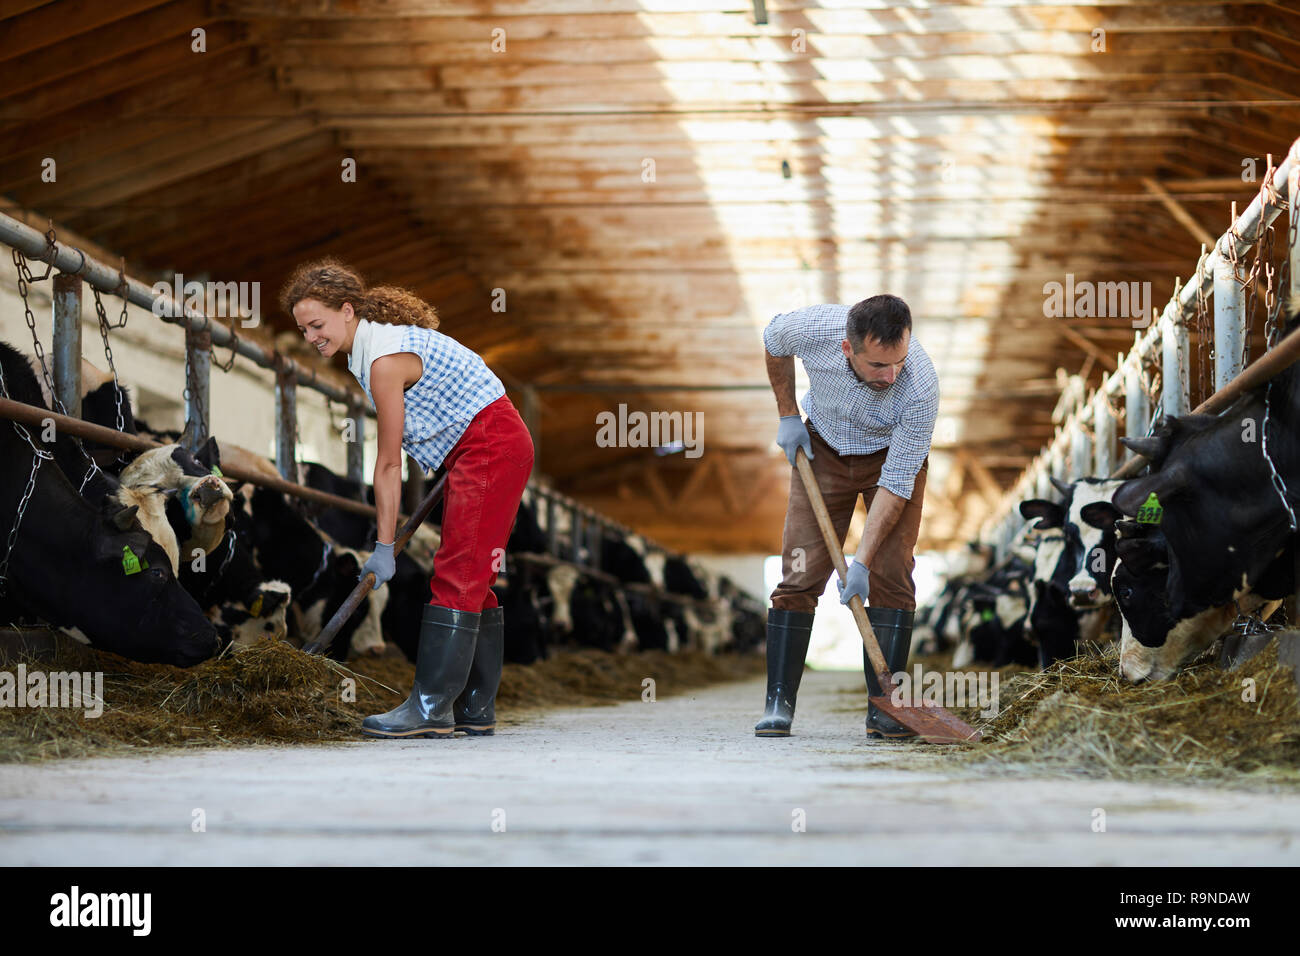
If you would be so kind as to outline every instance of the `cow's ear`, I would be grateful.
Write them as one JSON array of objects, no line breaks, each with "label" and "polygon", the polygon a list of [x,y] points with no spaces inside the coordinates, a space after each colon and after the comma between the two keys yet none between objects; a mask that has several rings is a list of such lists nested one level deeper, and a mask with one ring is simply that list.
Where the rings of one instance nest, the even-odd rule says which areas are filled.
[{"label": "cow's ear", "polygon": [[1113,529],[1117,520],[1122,519],[1122,513],[1116,506],[1109,502],[1099,501],[1084,506],[1080,511],[1080,515],[1083,521],[1090,526],[1104,531]]},{"label": "cow's ear", "polygon": [[1049,476],[1050,483],[1063,495],[1068,497],[1072,495],[1073,485],[1070,483],[1061,481],[1054,476]]},{"label": "cow's ear", "polygon": [[136,518],[138,510],[138,505],[132,505],[128,507],[118,507],[108,515],[109,519],[118,530],[123,531],[129,530],[136,522]]},{"label": "cow's ear", "polygon": [[1112,503],[1125,515],[1136,516],[1151,494],[1156,494],[1158,502],[1164,502],[1181,492],[1187,482],[1187,476],[1183,464],[1179,463],[1174,466],[1146,476],[1128,481],[1119,487],[1112,496]]},{"label": "cow's ear", "polygon": [[219,447],[215,438],[210,436],[204,444],[195,454],[196,460],[207,468],[210,469],[220,464],[220,456]]},{"label": "cow's ear", "polygon": [[1019,506],[1020,513],[1027,520],[1038,519],[1034,527],[1036,531],[1062,527],[1064,521],[1065,513],[1061,505],[1042,499],[1029,499],[1021,502]]}]

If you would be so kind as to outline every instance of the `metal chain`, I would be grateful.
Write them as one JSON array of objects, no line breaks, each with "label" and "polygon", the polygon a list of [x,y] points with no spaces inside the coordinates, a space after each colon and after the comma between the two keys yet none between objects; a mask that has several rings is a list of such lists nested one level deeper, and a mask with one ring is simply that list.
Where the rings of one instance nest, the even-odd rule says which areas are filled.
[{"label": "metal chain", "polygon": [[18,535],[27,506],[35,487],[36,477],[42,460],[47,457],[53,457],[46,453],[39,452],[32,457],[31,470],[26,487],[18,505],[14,523],[9,533],[3,558],[0,558],[0,597],[7,593],[8,564],[13,550],[16,545]]},{"label": "metal chain", "polygon": [[1297,529],[1297,521],[1295,513],[1288,499],[1288,492],[1284,482],[1275,466],[1268,449],[1268,426],[1270,418],[1270,404],[1273,382],[1271,379],[1266,390],[1265,413],[1262,429],[1262,451],[1263,457],[1269,468],[1272,484],[1288,515],[1290,532],[1294,534]]},{"label": "metal chain", "polygon": [[106,311],[98,289],[92,289],[99,329],[106,358],[114,383],[116,399],[116,427],[118,431],[124,431],[125,426],[122,408],[122,394],[117,375],[108,333],[110,327],[107,321]]},{"label": "metal chain", "polygon": [[[58,395],[35,324],[35,318],[28,299],[29,282],[41,281],[49,276],[53,268],[48,269],[40,281],[32,276],[25,256],[17,249],[13,249],[12,258],[18,273],[18,290],[22,300],[26,323],[32,338],[34,352],[39,362],[44,380],[49,391],[54,410],[67,417],[68,412]],[[102,473],[98,465],[86,450],[80,438],[74,435],[71,440],[90,467],[83,475],[79,491],[83,492],[92,475]],[[46,234],[47,250],[53,248],[53,227]]]},{"label": "metal chain", "polygon": [[[20,499],[13,524],[8,536],[4,553],[0,561],[0,596],[7,594],[7,575],[10,556],[16,544],[18,535],[27,506],[35,487],[36,476],[42,460],[54,458],[52,453],[38,447],[28,430],[21,422],[10,420],[14,429],[32,449],[33,453],[31,470],[25,490]],[[3,372],[3,368],[0,364],[0,395],[8,400],[9,394]]]}]

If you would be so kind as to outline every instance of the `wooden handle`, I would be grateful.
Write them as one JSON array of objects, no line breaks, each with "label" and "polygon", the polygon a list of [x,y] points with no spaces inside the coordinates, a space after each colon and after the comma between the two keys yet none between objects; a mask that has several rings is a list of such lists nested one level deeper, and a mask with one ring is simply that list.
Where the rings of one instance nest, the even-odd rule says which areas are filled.
[{"label": "wooden handle", "polygon": [[[842,542],[838,541],[831,520],[808,459],[801,446],[796,451],[796,465],[815,515],[827,549],[842,583],[846,582],[847,564],[842,553]],[[886,695],[891,693],[894,686],[891,673],[876,639],[861,598],[855,595],[850,600],[849,607],[859,628],[868,657]]]},{"label": "wooden handle", "polygon": [[[310,654],[323,654],[328,650],[339,631],[374,587],[376,579],[373,572],[367,572],[346,600],[334,614],[315,640],[304,646],[301,650]],[[429,515],[443,495],[446,479],[445,474],[435,484],[395,537],[394,546],[394,557],[403,550],[416,530]]]}]

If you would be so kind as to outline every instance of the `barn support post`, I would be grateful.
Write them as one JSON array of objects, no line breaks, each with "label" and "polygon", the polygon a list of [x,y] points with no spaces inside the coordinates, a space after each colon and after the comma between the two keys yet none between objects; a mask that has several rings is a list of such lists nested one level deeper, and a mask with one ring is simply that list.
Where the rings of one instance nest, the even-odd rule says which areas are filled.
[{"label": "barn support post", "polygon": [[[1146,435],[1151,413],[1148,397],[1143,386],[1142,362],[1135,349],[1132,360],[1125,370],[1125,435],[1130,438],[1140,438]],[[1129,459],[1133,458],[1133,453],[1129,451],[1125,457]]]},{"label": "barn support post", "polygon": [[1180,316],[1169,316],[1162,340],[1162,380],[1161,409],[1164,417],[1185,414],[1189,408],[1188,385],[1188,331]]},{"label": "barn support post", "polygon": [[1087,475],[1092,463],[1092,442],[1080,421],[1075,421],[1071,437],[1069,477],[1072,481]]},{"label": "barn support post", "polygon": [[347,477],[358,484],[360,500],[365,500],[364,450],[365,436],[365,413],[359,404],[354,404],[349,407],[349,416],[353,425],[351,439],[346,448]]},{"label": "barn support post", "polygon": [[[206,331],[196,331],[187,327],[185,334],[186,363],[185,408],[186,421],[180,443],[192,452],[198,451],[210,436],[210,387],[211,334]],[[297,480],[285,474],[287,480]]]},{"label": "barn support post", "polygon": [[584,517],[580,508],[576,503],[570,502],[571,527],[570,540],[570,560],[576,565],[582,565],[581,555],[584,535]]},{"label": "barn support post", "polygon": [[548,554],[554,557],[559,557],[558,521],[559,507],[554,494],[548,490],[545,494],[547,525],[546,530]]},{"label": "barn support post", "polygon": [[82,347],[81,323],[82,303],[82,280],[77,274],[58,273],[53,278],[53,374],[55,393],[69,416],[81,418],[81,369]]},{"label": "barn support post", "polygon": [[1095,440],[1092,475],[1105,477],[1113,470],[1116,435],[1116,422],[1105,390],[1099,390],[1094,405],[1093,413]]},{"label": "barn support post", "polygon": [[1213,279],[1215,360],[1214,365],[1214,391],[1221,389],[1241,372],[1245,326],[1245,308],[1243,288],[1237,281],[1232,264],[1221,260],[1214,267]]},{"label": "barn support post", "polygon": [[282,477],[289,481],[298,482],[296,455],[296,381],[293,373],[282,366],[276,369],[275,401],[276,419],[276,465]]},{"label": "barn support post", "polygon": [[590,551],[590,559],[592,567],[600,569],[602,565],[602,553],[605,528],[603,521],[593,511],[591,525],[592,531]]}]

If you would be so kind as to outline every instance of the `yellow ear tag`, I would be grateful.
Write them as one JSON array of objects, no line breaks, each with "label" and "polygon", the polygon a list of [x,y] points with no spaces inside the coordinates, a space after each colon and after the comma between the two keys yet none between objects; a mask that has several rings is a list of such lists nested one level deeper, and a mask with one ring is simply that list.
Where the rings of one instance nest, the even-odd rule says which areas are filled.
[{"label": "yellow ear tag", "polygon": [[1136,519],[1139,523],[1150,524],[1160,524],[1163,516],[1163,509],[1154,490],[1148,496],[1145,502],[1138,510]]},{"label": "yellow ear tag", "polygon": [[264,595],[259,594],[249,609],[252,616],[256,617],[260,617],[262,613],[263,601]]}]

